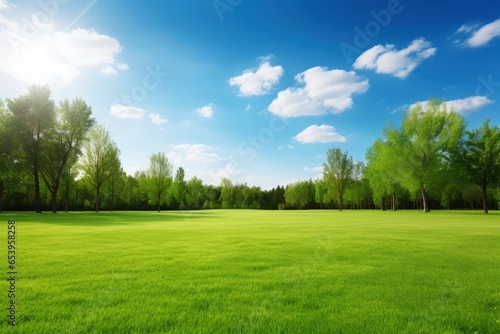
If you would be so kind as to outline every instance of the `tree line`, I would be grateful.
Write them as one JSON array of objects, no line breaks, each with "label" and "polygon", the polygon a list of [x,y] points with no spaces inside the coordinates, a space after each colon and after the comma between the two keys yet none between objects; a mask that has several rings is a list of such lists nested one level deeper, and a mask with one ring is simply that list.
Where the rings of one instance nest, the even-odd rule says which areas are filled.
[{"label": "tree line", "polygon": [[420,209],[427,212],[432,208],[456,209],[481,207],[486,214],[489,208],[498,208],[500,201],[500,130],[486,119],[479,129],[467,130],[464,119],[452,110],[447,110],[446,103],[435,99],[408,109],[400,128],[395,128],[389,122],[381,136],[366,152],[366,162],[355,162],[347,153],[336,147],[328,150],[322,178],[301,181],[267,190],[233,182],[225,177],[219,185],[207,185],[199,178],[195,176],[187,180],[183,168],[179,167],[175,172],[165,153],[159,152],[151,155],[148,168],[129,176],[124,172],[120,160],[120,151],[104,127],[96,123],[90,106],[81,99],[65,100],[57,104],[52,100],[49,86],[29,86],[26,94],[0,103],[0,209],[45,211],[72,210],[147,210],[232,209],[383,209]]}]

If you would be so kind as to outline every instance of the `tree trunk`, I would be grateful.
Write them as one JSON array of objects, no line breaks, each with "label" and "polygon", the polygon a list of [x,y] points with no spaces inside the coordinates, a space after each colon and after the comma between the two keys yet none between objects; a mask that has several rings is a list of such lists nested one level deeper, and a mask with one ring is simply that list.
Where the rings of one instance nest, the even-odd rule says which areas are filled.
[{"label": "tree trunk", "polygon": [[65,194],[65,212],[68,213],[69,209],[69,183],[70,182],[66,183]]},{"label": "tree trunk", "polygon": [[40,194],[40,186],[38,170],[38,161],[35,161],[34,164],[34,172],[35,192],[35,207],[36,213],[41,213]]},{"label": "tree trunk", "polygon": [[343,202],[342,197],[341,197],[338,202],[339,208],[338,207],[339,211],[343,211]]},{"label": "tree trunk", "polygon": [[97,187],[96,190],[96,201],[95,206],[96,212],[99,212],[99,202],[100,198],[99,197],[99,187]]},{"label": "tree trunk", "polygon": [[421,188],[422,192],[422,196],[423,212],[430,212],[429,203],[428,195],[424,185],[423,184]]},{"label": "tree trunk", "polygon": [[157,203],[157,210],[159,213],[161,208],[160,205],[160,197],[158,194]]},{"label": "tree trunk", "polygon": [[4,189],[4,181],[0,179],[0,213],[2,213],[3,209],[3,205]]},{"label": "tree trunk", "polygon": [[392,204],[392,211],[397,211],[396,198],[396,194],[393,190],[391,198]]},{"label": "tree trunk", "polygon": [[385,198],[383,195],[381,205],[381,209],[382,211],[386,211]]},{"label": "tree trunk", "polygon": [[483,206],[483,211],[486,215],[488,212],[487,193],[487,188],[485,184],[483,184],[482,187]]},{"label": "tree trunk", "polygon": [[56,184],[54,186],[52,193],[52,213],[57,213],[57,196],[59,185],[57,181]]}]

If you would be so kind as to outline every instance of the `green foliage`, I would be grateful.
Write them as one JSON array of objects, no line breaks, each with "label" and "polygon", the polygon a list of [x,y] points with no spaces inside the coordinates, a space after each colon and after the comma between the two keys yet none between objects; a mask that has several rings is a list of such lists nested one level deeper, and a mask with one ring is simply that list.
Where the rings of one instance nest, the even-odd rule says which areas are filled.
[{"label": "green foliage", "polygon": [[423,202],[423,211],[429,212],[428,192],[439,188],[435,187],[438,181],[444,177],[443,160],[449,156],[449,152],[457,146],[465,128],[463,118],[455,112],[446,109],[446,104],[435,99],[428,101],[424,109],[420,104],[410,109],[405,116],[400,130],[391,129],[386,132],[387,139],[391,146],[391,153],[398,162],[400,172],[399,176],[402,184],[412,192],[421,190]]},{"label": "green foliage", "polygon": [[314,202],[316,190],[314,183],[310,180],[308,181],[303,181],[294,183],[289,185],[285,191],[284,195],[287,204],[294,206],[298,209],[302,209],[310,203]]},{"label": "green foliage", "polygon": [[85,142],[84,147],[85,152],[80,165],[81,169],[92,188],[95,192],[95,207],[96,211],[99,211],[100,203],[100,194],[102,186],[120,170],[119,150],[116,145],[111,139],[107,130],[98,124],[90,133],[89,140]]},{"label": "green foliage", "polygon": [[333,149],[329,149],[327,153],[327,161],[324,165],[324,178],[330,180],[333,187],[332,193],[334,193],[338,204],[339,210],[343,210],[343,199],[347,184],[351,178],[354,167],[354,163],[352,157],[348,157],[348,152],[343,152],[338,148]]},{"label": "green foliage", "polygon": [[35,192],[35,212],[41,213],[40,188],[39,176],[42,157],[42,152],[46,144],[44,140],[53,128],[55,123],[55,102],[50,98],[51,92],[48,86],[43,86],[33,85],[28,88],[28,93],[12,100],[7,99],[8,108],[12,115],[8,127],[15,136],[16,143],[20,149],[15,151],[19,153],[19,159],[25,162],[32,171],[33,175]]},{"label": "green foliage", "polygon": [[150,164],[148,169],[145,174],[144,183],[146,191],[147,190],[150,202],[156,204],[157,211],[160,212],[162,203],[165,199],[168,189],[172,183],[172,164],[168,160],[165,153],[159,152],[159,153],[150,155]]},{"label": "green foliage", "polygon": [[174,196],[174,199],[178,202],[179,206],[179,208],[183,209],[185,207],[186,203],[187,187],[187,183],[185,180],[185,172],[183,168],[179,167],[176,173],[173,183],[172,187],[172,191]]},{"label": "green foliage", "polygon": [[194,209],[202,209],[206,199],[205,191],[202,180],[194,175],[187,183],[187,193],[186,198],[188,207]]},{"label": "green foliage", "polygon": [[57,195],[62,177],[65,170],[75,164],[81,152],[82,146],[88,132],[95,124],[95,120],[91,117],[92,111],[90,107],[81,99],[76,99],[70,103],[68,100],[63,101],[57,109],[56,107],[54,126],[49,130],[44,138],[44,146],[41,151],[41,158],[40,169],[42,177],[48,189],[52,195],[52,212],[57,212]]},{"label": "green foliage", "polygon": [[459,175],[468,179],[468,180],[481,187],[482,192],[483,212],[488,213],[487,189],[489,185],[500,183],[500,130],[497,126],[489,127],[490,120],[486,119],[480,128],[471,130],[466,132],[466,137],[461,144],[456,146],[452,153],[452,160]]}]

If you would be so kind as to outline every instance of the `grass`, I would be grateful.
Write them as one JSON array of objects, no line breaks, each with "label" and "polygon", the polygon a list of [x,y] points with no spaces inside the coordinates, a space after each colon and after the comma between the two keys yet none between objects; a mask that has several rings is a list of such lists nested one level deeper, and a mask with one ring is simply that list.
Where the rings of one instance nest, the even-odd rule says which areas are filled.
[{"label": "grass", "polygon": [[7,220],[14,217],[17,222],[17,324],[14,330],[7,325],[8,283],[3,279],[0,290],[3,313],[0,332],[33,333],[500,333],[500,214],[495,211],[486,216],[478,212],[433,212],[325,211],[201,211],[156,213],[146,212],[32,214],[28,213],[2,214],[4,226],[0,241],[6,255]]}]

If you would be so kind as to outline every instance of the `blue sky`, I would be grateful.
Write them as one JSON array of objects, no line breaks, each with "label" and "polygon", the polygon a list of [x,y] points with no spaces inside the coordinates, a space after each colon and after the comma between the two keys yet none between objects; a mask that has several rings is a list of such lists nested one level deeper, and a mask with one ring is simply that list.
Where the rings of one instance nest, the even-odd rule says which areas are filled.
[{"label": "blue sky", "polygon": [[500,75],[500,4],[496,1],[462,1],[392,0],[388,1],[208,0],[132,1],[72,0],[0,1],[0,99],[11,98],[23,94],[30,83],[48,83],[56,101],[81,97],[91,105],[96,119],[107,128],[120,149],[122,166],[129,174],[148,167],[150,154],[165,151],[175,168],[183,166],[188,177],[197,175],[207,183],[218,184],[223,177],[267,189],[296,180],[319,177],[328,148],[338,147],[349,152],[356,160],[363,161],[367,147],[371,146],[389,120],[398,127],[405,109],[415,103],[435,97],[443,99],[465,117],[470,129],[479,126],[486,117],[499,125]]}]

